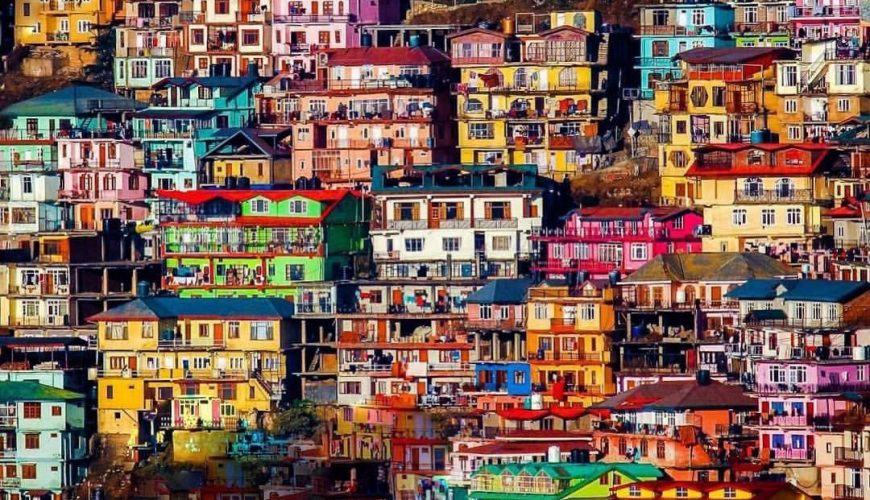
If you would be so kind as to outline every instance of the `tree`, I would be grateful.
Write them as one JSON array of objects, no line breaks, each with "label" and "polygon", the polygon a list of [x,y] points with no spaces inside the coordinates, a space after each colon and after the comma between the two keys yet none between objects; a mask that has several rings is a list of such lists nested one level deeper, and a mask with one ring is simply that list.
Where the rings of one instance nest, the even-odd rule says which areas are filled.
[{"label": "tree", "polygon": [[292,403],[290,407],[277,415],[273,421],[272,426],[272,433],[279,436],[296,436],[306,438],[312,437],[319,431],[321,424],[321,418],[317,415],[315,406],[311,401],[305,400],[297,400]]}]

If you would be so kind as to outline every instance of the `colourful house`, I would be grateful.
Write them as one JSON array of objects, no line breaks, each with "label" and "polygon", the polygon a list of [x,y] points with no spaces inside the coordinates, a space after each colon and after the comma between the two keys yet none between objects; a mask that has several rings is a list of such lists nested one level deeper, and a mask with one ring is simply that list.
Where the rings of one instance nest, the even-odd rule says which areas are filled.
[{"label": "colourful house", "polygon": [[466,324],[473,337],[469,339],[475,346],[475,359],[479,361],[517,361],[523,359],[525,354],[522,350],[522,333],[525,327],[526,315],[525,305],[529,288],[533,284],[530,278],[505,278],[491,281],[468,296],[466,301],[468,318]]},{"label": "colourful house", "polygon": [[531,268],[550,278],[569,278],[581,275],[594,278],[607,278],[611,272],[617,271],[622,275],[635,271],[652,258],[665,253],[691,253],[701,251],[701,238],[695,233],[704,220],[699,213],[683,208],[633,208],[611,207],[587,207],[570,211],[564,218],[564,227],[559,229],[537,229],[530,239],[538,245],[539,258]]},{"label": "colourful house", "polygon": [[[364,203],[355,192],[344,190],[319,191],[293,190],[214,190],[159,191],[160,228],[162,235],[161,254],[166,260],[165,286],[185,297],[282,297],[293,301],[303,308],[322,308],[321,300],[303,292],[299,285],[305,282],[320,282],[348,278],[354,253],[361,251],[365,236]],[[326,304],[335,304],[335,298],[330,295]]]},{"label": "colourful house", "polygon": [[198,188],[200,173],[198,159],[226,139],[226,129],[236,129],[251,126],[254,118],[254,92],[260,87],[256,70],[245,77],[209,77],[165,78],[153,86],[154,94],[149,102],[150,106],[136,114],[133,119],[133,136],[142,143],[142,159],[136,159],[142,163],[144,172],[150,175],[151,189],[190,190]]},{"label": "colourful house", "polygon": [[808,500],[813,497],[805,493],[797,487],[786,482],[773,481],[707,482],[675,481],[660,480],[635,483],[613,487],[613,498],[618,500],[659,498],[669,500],[688,498],[700,500],[729,499],[752,500]]},{"label": "colourful house", "polygon": [[543,396],[544,403],[558,406],[564,403],[587,406],[600,401],[614,392],[612,371],[610,365],[610,335],[616,327],[614,301],[617,290],[606,281],[588,280],[574,285],[561,282],[544,282],[530,289],[528,299],[526,348],[532,371],[533,389]]},{"label": "colourful house", "polygon": [[603,498],[609,497],[611,486],[636,482],[654,480],[664,476],[657,467],[645,464],[616,464],[545,462],[539,463],[497,465],[484,465],[472,474],[468,495],[470,500],[497,499],[510,499],[528,495],[547,500],[566,499]]},{"label": "colourful house", "polygon": [[861,23],[862,17],[862,7],[847,0],[829,0],[823,3],[818,3],[811,0],[795,0],[794,4],[789,10],[790,28],[795,40],[799,42],[811,41],[842,37],[849,38],[857,38],[864,35]]},{"label": "colourful house", "polygon": [[185,42],[185,61],[184,76],[217,77],[244,77],[253,69],[265,75],[273,74],[272,63],[271,0],[263,3],[253,0],[227,0],[220,2],[190,3],[185,5],[183,28],[183,38]]},{"label": "colourful house", "polygon": [[98,399],[97,428],[98,433],[128,436],[133,444],[150,441],[151,418],[167,417],[158,421],[164,429],[236,431],[240,428],[263,428],[265,415],[276,409],[283,393],[286,367],[282,346],[290,332],[290,319],[294,311],[292,303],[279,299],[184,299],[169,297],[143,297],[88,318],[98,325],[97,347],[103,357],[97,380]]},{"label": "colourful house", "polygon": [[789,23],[790,19],[789,11],[794,2],[793,0],[748,0],[733,3],[734,11],[734,24],[730,35],[735,39],[736,47],[790,47]]},{"label": "colourful house", "polygon": [[640,55],[635,66],[640,74],[640,96],[645,99],[652,99],[656,83],[676,79],[681,75],[679,65],[673,61],[674,56],[693,48],[706,47],[734,47],[734,40],[728,35],[735,20],[733,6],[724,3],[712,2],[694,2],[690,4],[680,3],[661,3],[639,6],[639,22],[640,26],[637,37],[640,42]]},{"label": "colourful house", "polygon": [[[15,40],[17,45],[48,45],[57,46],[74,45],[79,46],[93,44],[97,34],[97,27],[111,22],[113,14],[113,2],[106,0],[95,0],[87,2],[80,2],[59,0],[48,2],[33,2],[22,0],[15,0]],[[80,54],[87,54],[84,50]]]},{"label": "colourful house", "polygon": [[[619,50],[609,44],[617,38],[599,32],[600,14],[596,11],[551,14],[550,29],[536,31],[498,32],[476,27],[450,37],[452,65],[460,70],[460,83],[456,86],[459,145],[462,163],[517,164],[535,164],[540,174],[559,180],[596,167],[603,151],[600,136],[613,131],[613,122],[617,116],[616,104],[607,98],[618,89],[620,69],[608,67],[610,56]],[[518,13],[517,26],[523,21]]]}]

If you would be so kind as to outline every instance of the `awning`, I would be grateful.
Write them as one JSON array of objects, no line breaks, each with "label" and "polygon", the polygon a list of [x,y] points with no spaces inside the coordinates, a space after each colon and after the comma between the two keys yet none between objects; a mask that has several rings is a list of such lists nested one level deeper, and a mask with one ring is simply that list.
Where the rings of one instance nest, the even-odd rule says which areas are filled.
[{"label": "awning", "polygon": [[579,418],[587,413],[586,409],[582,407],[561,407],[555,406],[550,408],[550,411],[553,416],[568,420],[571,420]]},{"label": "awning", "polygon": [[503,418],[510,420],[516,420],[527,421],[538,420],[547,416],[551,413],[549,409],[534,410],[519,408],[508,408],[506,409],[499,409],[496,413]]}]

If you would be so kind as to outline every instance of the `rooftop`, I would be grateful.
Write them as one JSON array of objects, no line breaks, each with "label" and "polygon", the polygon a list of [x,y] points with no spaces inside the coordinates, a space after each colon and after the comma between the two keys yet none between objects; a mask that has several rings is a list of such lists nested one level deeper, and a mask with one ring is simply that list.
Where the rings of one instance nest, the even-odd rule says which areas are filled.
[{"label": "rooftop", "polygon": [[[752,500],[760,500],[768,498],[787,490],[789,493],[788,497],[798,498],[800,495],[791,484],[779,481],[752,481],[730,482],[716,482],[658,480],[654,481],[645,481],[617,486],[612,489],[620,490],[632,487],[637,487],[659,493],[679,487],[684,487],[690,490],[699,491],[707,493],[732,487],[736,491],[750,493]],[[746,496],[737,493],[737,498],[751,498]]]},{"label": "rooftop", "polygon": [[541,472],[554,479],[571,479],[590,480],[599,478],[603,474],[614,471],[627,475],[636,479],[647,478],[658,478],[663,477],[663,473],[653,465],[637,463],[565,463],[539,462],[537,463],[486,465],[475,471],[473,475],[484,474],[499,475],[506,471],[515,475],[524,471],[533,477]]},{"label": "rooftop", "polygon": [[125,321],[194,318],[202,319],[219,318],[265,320],[288,319],[294,315],[294,306],[291,302],[275,298],[190,298],[182,299],[174,297],[147,297],[140,298],[89,317],[90,322],[107,321]]},{"label": "rooftop", "polygon": [[870,282],[827,280],[797,279],[752,279],[727,293],[726,297],[742,300],[771,300],[778,298],[788,301],[800,301],[846,303],[863,294],[870,291]]},{"label": "rooftop", "polygon": [[421,66],[439,63],[446,63],[450,61],[449,55],[435,48],[427,46],[421,47],[358,47],[329,50],[329,65],[340,66],[385,65],[417,65]]},{"label": "rooftop", "polygon": [[82,394],[30,381],[4,381],[0,383],[0,401],[4,402],[21,401],[63,401],[82,400],[86,397]]},{"label": "rooftop", "polygon": [[749,410],[757,408],[756,400],[746,395],[743,390],[742,386],[725,384],[715,381],[711,381],[707,384],[702,384],[694,380],[682,380],[678,381],[663,381],[652,384],[645,384],[612,397],[594,406],[615,411],[627,410],[632,411],[655,410],[693,410],[716,409]]},{"label": "rooftop", "polygon": [[532,284],[532,278],[513,278],[511,279],[498,279],[491,281],[468,296],[467,303],[486,304],[524,304],[529,288]]},{"label": "rooftop", "polygon": [[773,61],[792,58],[796,55],[792,49],[777,47],[698,47],[677,54],[674,59],[679,59],[691,64],[763,64],[770,65]]},{"label": "rooftop", "polygon": [[584,220],[642,220],[648,213],[655,219],[665,220],[692,211],[691,209],[682,207],[584,207],[570,211],[566,216],[567,217],[578,212]]},{"label": "rooftop", "polygon": [[720,281],[727,282],[739,282],[756,278],[775,278],[793,276],[797,274],[794,269],[783,262],[763,254],[751,252],[740,253],[736,252],[714,253],[662,254],[657,256],[625,279],[624,284],[638,284],[652,282]]},{"label": "rooftop", "polygon": [[276,202],[298,197],[302,197],[310,200],[324,202],[338,202],[353,191],[349,190],[285,190],[277,189],[273,190],[265,189],[198,189],[185,191],[167,190],[158,190],[157,194],[162,199],[174,200],[196,205],[219,199],[232,202],[241,202],[260,197]]},{"label": "rooftop", "polygon": [[443,191],[470,192],[485,191],[539,191],[541,187],[537,166],[532,164],[499,165],[477,164],[443,164],[439,165],[415,165],[411,167],[372,166],[372,192],[410,192]]},{"label": "rooftop", "polygon": [[13,104],[0,111],[0,117],[14,118],[23,117],[54,116],[68,117],[73,116],[89,115],[101,111],[127,111],[145,108],[146,104],[100,89],[86,85],[70,85],[70,86]]}]

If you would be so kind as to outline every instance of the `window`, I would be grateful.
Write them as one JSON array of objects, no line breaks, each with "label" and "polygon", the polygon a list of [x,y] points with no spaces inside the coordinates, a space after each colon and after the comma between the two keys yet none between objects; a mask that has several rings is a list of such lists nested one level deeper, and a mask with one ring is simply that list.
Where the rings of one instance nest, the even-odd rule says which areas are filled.
[{"label": "window", "polygon": [[84,20],[79,20],[77,24],[77,28],[79,33],[87,33],[91,31],[92,27],[90,21]]},{"label": "window", "polygon": [[142,338],[154,338],[154,323],[146,321],[142,323]]},{"label": "window", "polygon": [[654,57],[668,57],[669,53],[668,42],[666,41],[652,41],[652,51]]},{"label": "window", "polygon": [[838,112],[849,112],[851,108],[851,100],[847,98],[841,98],[837,100],[837,108]]},{"label": "window", "polygon": [[37,419],[41,418],[41,403],[37,402],[24,402],[23,405],[23,418],[28,419]]},{"label": "window", "polygon": [[761,214],[761,222],[763,227],[775,226],[775,209],[762,209]]},{"label": "window", "polygon": [[197,28],[195,29],[191,29],[191,45],[205,45],[205,34],[204,29]]},{"label": "window", "polygon": [[308,210],[307,200],[296,200],[289,203],[289,208],[288,206],[289,213],[294,214],[307,214]]},{"label": "window", "polygon": [[702,26],[706,24],[705,19],[705,14],[704,10],[700,9],[693,9],[692,14],[692,21],[693,25],[698,26]]},{"label": "window", "polygon": [[788,65],[781,68],[780,78],[780,82],[782,86],[791,87],[797,86],[798,79],[797,74],[797,67],[794,65]]},{"label": "window", "polygon": [[787,135],[789,140],[796,141],[801,140],[801,127],[793,125],[789,125],[787,128]]},{"label": "window", "polygon": [[27,17],[31,15],[30,10],[30,4],[25,2],[22,7],[23,7],[22,13],[23,11],[23,16]]},{"label": "window", "polygon": [[[171,60],[155,60],[155,78],[165,78],[170,77],[172,72],[171,67]],[[130,179],[135,178],[134,176]]]},{"label": "window", "polygon": [[405,238],[405,250],[408,252],[421,252],[423,249],[423,245],[424,241],[423,238]]},{"label": "window", "polygon": [[687,498],[688,496],[688,489],[685,487],[681,486],[676,488],[676,497],[679,498]]},{"label": "window", "polygon": [[106,324],[106,340],[127,340],[128,336],[128,331],[126,323],[118,322],[110,322]]},{"label": "window", "polygon": [[495,251],[507,251],[511,250],[511,236],[494,236],[492,239],[492,249]]},{"label": "window", "polygon": [[223,383],[225,384],[220,384],[219,397],[224,401],[232,400],[236,399],[236,385],[233,383]]},{"label": "window", "polygon": [[481,112],[484,110],[482,101],[478,99],[472,99],[474,98],[465,100],[465,111],[469,113]]},{"label": "window", "polygon": [[758,22],[758,8],[753,6],[747,6],[743,8],[743,22],[749,24],[753,24]]},{"label": "window", "polygon": [[266,321],[255,321],[251,323],[251,340],[273,340],[273,323]]},{"label": "window", "polygon": [[259,45],[260,41],[259,30],[242,30],[242,46],[255,46]]},{"label": "window", "polygon": [[856,68],[854,64],[836,64],[836,75],[835,80],[837,85],[855,85],[856,81]]},{"label": "window", "polygon": [[261,199],[256,199],[251,201],[251,212],[256,213],[262,214],[263,213],[268,213],[270,208],[270,204],[269,200]]},{"label": "window", "polygon": [[461,238],[455,237],[442,238],[442,250],[446,252],[456,252],[460,250],[461,242]]},{"label": "window", "polygon": [[724,86],[717,86],[713,88],[713,106],[721,107],[725,106],[725,102],[726,90]]},{"label": "window", "polygon": [[468,126],[468,139],[494,139],[494,129],[492,123],[470,123]]},{"label": "window", "polygon": [[548,309],[547,304],[543,303],[534,303],[534,317],[539,320],[548,318]]},{"label": "window", "polygon": [[487,320],[492,319],[492,306],[489,304],[482,304],[479,309],[479,319],[483,319]]},{"label": "window", "polygon": [[37,479],[37,473],[36,464],[21,464],[21,475],[22,479]]},{"label": "window", "polygon": [[577,70],[574,68],[563,68],[559,74],[559,86],[562,87],[573,88],[577,86]]},{"label": "window", "polygon": [[648,246],[644,243],[631,243],[630,250],[631,260],[638,261],[644,261],[648,260]]},{"label": "window", "polygon": [[240,322],[236,321],[229,321],[228,324],[228,338],[232,338],[236,339],[240,338]]},{"label": "window", "polygon": [[816,302],[811,304],[810,311],[810,318],[813,320],[822,320],[822,303]]},{"label": "window", "polygon": [[656,446],[656,455],[658,459],[664,459],[666,456],[666,446],[664,441],[660,440],[658,440]]},{"label": "window", "polygon": [[146,60],[135,60],[131,62],[131,78],[147,78],[148,72],[148,65]]},{"label": "window", "polygon": [[57,405],[53,405],[51,411],[52,416],[62,416],[62,407]]},{"label": "window", "polygon": [[827,319],[830,320],[837,320],[839,316],[838,311],[838,306],[835,304],[828,304],[827,309]]},{"label": "window", "polygon": [[33,194],[33,178],[30,176],[22,176],[22,194]]},{"label": "window", "polygon": [[797,100],[793,98],[789,98],[784,101],[784,109],[785,113],[792,114],[797,113]]},{"label": "window", "polygon": [[40,445],[40,439],[39,441],[40,435],[38,434],[25,434],[25,449],[39,449]]},{"label": "window", "polygon": [[804,320],[806,315],[805,310],[805,304],[800,302],[793,304],[793,319],[798,320]]},{"label": "window", "polygon": [[486,202],[484,208],[485,213],[484,218],[492,220],[504,220],[511,218],[510,202]]},{"label": "window", "polygon": [[579,309],[580,311],[580,317],[582,321],[591,321],[595,320],[596,314],[596,308],[594,304],[582,304]]},{"label": "window", "polygon": [[747,209],[732,209],[732,224],[735,226],[742,226],[746,225],[747,221]]},{"label": "window", "polygon": [[361,394],[361,382],[340,382],[339,385],[339,394],[350,394],[357,395]]},{"label": "window", "polygon": [[215,0],[215,14],[229,14],[229,6],[230,0]]},{"label": "window", "polygon": [[305,278],[305,269],[304,264],[288,264],[285,269],[285,278],[290,281],[303,281]]},{"label": "window", "polygon": [[629,496],[632,497],[640,497],[641,495],[641,490],[639,486],[633,484],[629,486]]},{"label": "window", "polygon": [[788,225],[802,225],[802,212],[800,208],[788,208],[786,211],[786,221]]},{"label": "window", "polygon": [[687,121],[685,120],[677,120],[675,129],[677,134],[686,134],[687,130]]}]

